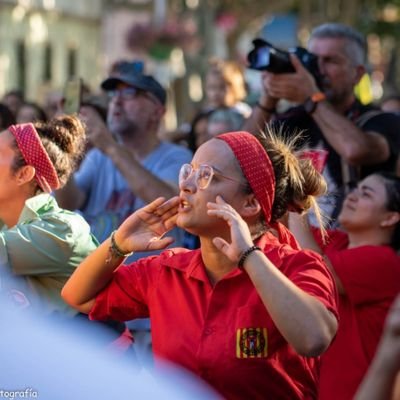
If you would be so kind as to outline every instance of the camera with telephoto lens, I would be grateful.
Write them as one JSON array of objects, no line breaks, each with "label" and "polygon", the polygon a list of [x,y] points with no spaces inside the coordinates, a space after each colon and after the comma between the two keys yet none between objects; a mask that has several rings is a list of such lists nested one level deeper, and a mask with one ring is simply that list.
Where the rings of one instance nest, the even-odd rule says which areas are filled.
[{"label": "camera with telephoto lens", "polygon": [[284,51],[275,47],[270,43],[262,39],[258,38],[252,41],[254,48],[248,53],[247,58],[249,63],[248,68],[262,71],[266,71],[278,74],[295,72],[295,69],[292,64],[290,58],[290,53],[295,54],[299,59],[303,65],[314,77],[318,86],[320,87],[321,79],[321,75],[318,66],[318,57],[314,54],[301,47],[296,47],[288,51]]}]

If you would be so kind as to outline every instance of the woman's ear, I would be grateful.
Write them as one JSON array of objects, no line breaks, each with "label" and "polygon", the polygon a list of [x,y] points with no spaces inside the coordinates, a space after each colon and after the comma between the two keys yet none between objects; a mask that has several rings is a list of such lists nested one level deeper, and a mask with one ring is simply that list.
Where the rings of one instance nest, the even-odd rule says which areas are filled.
[{"label": "woman's ear", "polygon": [[16,174],[17,182],[20,186],[30,182],[34,179],[35,175],[36,172],[34,167],[30,165],[26,165],[19,168]]},{"label": "woman's ear", "polygon": [[259,202],[253,193],[247,195],[242,206],[241,213],[240,213],[242,217],[253,217],[259,215],[262,210],[261,206]]},{"label": "woman's ear", "polygon": [[392,211],[394,212],[388,212],[385,218],[381,221],[380,226],[383,227],[388,227],[395,226],[400,220],[400,213],[398,212],[396,212]]}]

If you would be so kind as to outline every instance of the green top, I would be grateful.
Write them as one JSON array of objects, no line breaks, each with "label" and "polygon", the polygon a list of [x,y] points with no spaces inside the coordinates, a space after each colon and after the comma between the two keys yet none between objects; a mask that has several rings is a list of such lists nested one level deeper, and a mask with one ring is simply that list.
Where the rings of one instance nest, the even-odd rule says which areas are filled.
[{"label": "green top", "polygon": [[[50,194],[41,194],[27,200],[18,221],[17,225],[9,229],[0,220],[0,289],[7,292],[9,296],[21,306],[31,305],[37,307],[40,312],[50,313],[55,311],[64,314],[73,315],[77,312],[69,307],[61,298],[60,293],[63,286],[69,277],[82,260],[98,246],[96,239],[91,235],[89,226],[82,216],[76,213],[62,209],[58,205],[55,199]],[[13,275],[18,279],[10,278],[10,269]]]}]

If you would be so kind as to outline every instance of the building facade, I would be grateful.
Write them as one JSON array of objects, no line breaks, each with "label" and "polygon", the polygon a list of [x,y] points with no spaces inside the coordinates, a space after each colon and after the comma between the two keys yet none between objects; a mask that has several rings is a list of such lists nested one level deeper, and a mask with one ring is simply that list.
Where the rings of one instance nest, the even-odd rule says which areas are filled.
[{"label": "building facade", "polygon": [[27,99],[41,102],[48,91],[62,90],[68,78],[78,76],[82,77],[89,87],[95,87],[98,83],[102,70],[101,34],[102,10],[102,0],[29,0],[7,1],[1,0],[0,5],[0,77],[0,96],[11,89],[18,89],[23,91]]}]

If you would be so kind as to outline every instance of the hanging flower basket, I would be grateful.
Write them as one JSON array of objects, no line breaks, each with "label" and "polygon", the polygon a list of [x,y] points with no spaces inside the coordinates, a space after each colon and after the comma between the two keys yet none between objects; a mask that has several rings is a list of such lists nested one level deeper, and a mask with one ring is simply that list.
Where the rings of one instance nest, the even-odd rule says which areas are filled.
[{"label": "hanging flower basket", "polygon": [[190,51],[199,47],[199,40],[197,36],[197,26],[192,18],[186,18],[180,21],[176,18],[171,18],[165,22],[163,26],[155,26],[151,21],[138,23],[133,24],[127,32],[126,37],[126,44],[129,49],[134,52],[146,52],[152,57],[157,60],[168,60],[173,49],[177,47]]}]

